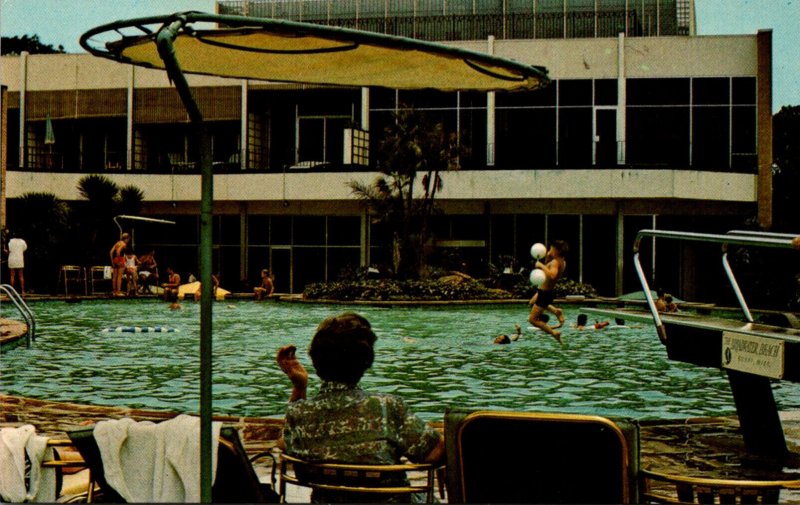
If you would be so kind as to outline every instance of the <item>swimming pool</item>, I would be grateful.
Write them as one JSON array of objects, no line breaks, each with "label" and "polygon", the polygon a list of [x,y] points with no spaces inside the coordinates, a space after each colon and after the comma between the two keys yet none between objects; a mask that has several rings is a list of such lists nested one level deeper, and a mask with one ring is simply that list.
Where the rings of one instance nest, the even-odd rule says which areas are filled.
[{"label": "swimming pool", "polygon": [[[670,361],[651,326],[603,331],[564,329],[564,347],[540,332],[526,330],[520,340],[509,345],[493,345],[496,334],[513,332],[515,322],[527,329],[525,305],[495,305],[399,308],[388,308],[254,302],[250,300],[214,303],[214,413],[253,416],[282,416],[289,393],[288,383],[274,362],[275,351],[285,343],[297,344],[299,359],[312,371],[306,351],[316,325],[326,316],[352,309],[368,317],[378,336],[375,365],[363,379],[364,388],[402,395],[425,420],[441,419],[446,407],[486,408],[589,413],[651,419],[734,414],[735,408],[724,372]],[[170,310],[165,303],[153,300],[114,300],[69,304],[59,301],[32,303],[37,319],[37,339],[32,348],[19,347],[3,354],[0,387],[4,393],[61,401],[193,412],[199,411],[199,303],[185,302],[181,310]],[[800,409],[800,384],[775,383],[775,396],[781,410]],[[107,327],[164,326],[178,330],[146,333],[104,332]],[[567,309],[568,323],[576,318],[578,309]],[[310,395],[316,391],[318,378],[311,376]]]}]

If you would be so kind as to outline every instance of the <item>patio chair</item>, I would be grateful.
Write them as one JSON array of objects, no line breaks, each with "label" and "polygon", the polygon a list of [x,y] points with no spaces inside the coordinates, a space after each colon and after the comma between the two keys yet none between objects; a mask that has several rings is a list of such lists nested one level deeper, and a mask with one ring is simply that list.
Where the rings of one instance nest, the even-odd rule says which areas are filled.
[{"label": "patio chair", "polygon": [[602,417],[572,414],[483,411],[470,412],[448,411],[445,415],[445,430],[447,457],[447,490],[449,503],[470,503],[483,502],[508,503],[636,503],[638,499],[636,474],[638,467],[638,424],[628,420],[613,421]]},{"label": "patio chair", "polygon": [[731,504],[782,503],[780,493],[782,489],[800,489],[800,480],[756,480],[722,479],[668,474],[647,470],[641,470],[640,474],[642,491],[641,496],[641,503],[674,503]]},{"label": "patio chair", "polygon": [[111,274],[111,266],[105,266],[98,265],[89,267],[89,282],[92,295],[98,293],[97,284],[108,283],[108,292],[113,290]]},{"label": "patio chair", "polygon": [[[217,460],[217,468],[215,480],[212,490],[212,502],[233,503],[266,503],[277,502],[278,496],[273,492],[270,484],[262,484],[259,479],[235,429],[231,427],[223,426],[220,432]],[[90,470],[92,482],[96,485],[90,487],[88,502],[118,503],[125,501],[122,497],[106,480],[99,448],[93,434],[94,427],[88,427],[67,432],[71,441],[81,454]]]},{"label": "patio chair", "polygon": [[[434,503],[434,489],[435,473],[440,465],[404,463],[392,465],[354,464],[332,463],[313,463],[283,453],[279,454],[279,494],[281,503],[286,503],[286,485],[290,484],[347,497],[347,501],[366,503],[386,501],[390,497],[403,497],[400,502],[408,502],[412,494],[424,494],[428,503]],[[422,474],[421,479],[412,479],[410,484],[385,484],[389,482],[403,482],[409,472]]]},{"label": "patio chair", "polygon": [[83,293],[84,295],[88,294],[88,288],[86,270],[84,267],[76,265],[62,265],[59,274],[58,284],[63,284],[65,291],[65,295],[69,296],[69,286],[70,282],[74,283],[83,284]]}]

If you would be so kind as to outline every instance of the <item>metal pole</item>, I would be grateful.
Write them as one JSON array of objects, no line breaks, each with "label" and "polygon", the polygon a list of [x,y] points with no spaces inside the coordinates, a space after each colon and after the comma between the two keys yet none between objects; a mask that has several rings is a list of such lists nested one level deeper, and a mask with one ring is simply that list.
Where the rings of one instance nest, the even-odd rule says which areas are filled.
[{"label": "metal pole", "polygon": [[160,56],[196,130],[200,152],[201,185],[200,232],[200,278],[202,285],[201,289],[200,336],[200,467],[201,499],[202,503],[211,503],[212,473],[212,303],[213,290],[212,278],[212,228],[213,178],[210,137],[201,113],[178,62],[173,43],[186,21],[184,16],[177,16],[174,21],[160,30],[156,39]]}]

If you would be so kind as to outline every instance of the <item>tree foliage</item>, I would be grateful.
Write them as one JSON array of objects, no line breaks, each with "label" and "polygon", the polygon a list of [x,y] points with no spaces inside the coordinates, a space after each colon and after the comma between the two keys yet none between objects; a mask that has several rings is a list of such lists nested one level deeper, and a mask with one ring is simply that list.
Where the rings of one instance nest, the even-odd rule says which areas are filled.
[{"label": "tree foliage", "polygon": [[114,217],[121,214],[136,215],[140,213],[143,205],[144,195],[140,189],[132,185],[128,185],[121,188],[106,176],[93,174],[84,177],[79,180],[77,188],[80,195],[84,200],[72,203],[76,218],[76,235],[88,249],[91,262],[103,265],[107,260],[107,251],[118,238],[119,232],[113,221]]},{"label": "tree foliage", "polygon": [[784,106],[773,118],[773,155],[776,169],[773,176],[774,225],[777,230],[795,233],[800,231],[800,212],[798,212],[798,195],[800,195],[800,106]]},{"label": "tree foliage", "polygon": [[394,271],[403,278],[415,278],[420,276],[429,244],[428,218],[436,211],[435,198],[443,186],[442,171],[459,169],[459,149],[457,135],[446,132],[442,124],[433,122],[423,113],[411,108],[402,108],[393,114],[393,121],[385,128],[378,150],[378,166],[380,174],[370,185],[356,180],[349,183],[354,194],[368,205],[375,222],[383,222],[391,232]]},{"label": "tree foliage", "polygon": [[3,37],[0,41],[0,54],[5,55],[17,55],[25,51],[32,54],[45,54],[66,53],[62,44],[55,47],[51,44],[44,44],[37,34],[30,36],[26,34],[21,36]]}]

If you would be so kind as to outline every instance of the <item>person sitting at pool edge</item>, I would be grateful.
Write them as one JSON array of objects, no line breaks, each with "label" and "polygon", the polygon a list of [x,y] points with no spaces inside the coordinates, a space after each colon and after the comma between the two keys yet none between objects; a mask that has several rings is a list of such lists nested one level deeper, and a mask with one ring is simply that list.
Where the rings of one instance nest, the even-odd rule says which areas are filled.
[{"label": "person sitting at pool edge", "polygon": [[[373,365],[376,336],[366,318],[354,313],[346,313],[323,320],[314,334],[308,352],[317,375],[322,381],[317,396],[306,399],[308,374],[296,357],[296,347],[292,345],[283,346],[278,350],[276,358],[278,365],[291,381],[292,389],[282,434],[277,446],[289,454],[312,462],[333,461],[347,463],[380,464],[397,464],[404,455],[412,462],[440,462],[445,456],[443,436],[409,411],[404,401],[398,396],[363,391],[358,384],[364,373]],[[357,501],[364,502],[408,500],[407,496],[378,495],[360,494],[355,496],[340,492],[316,490],[311,495],[312,502],[326,502]],[[424,496],[413,495],[411,501],[424,500]],[[388,484],[407,485],[407,481]]]},{"label": "person sitting at pool edge", "polygon": [[266,297],[270,297],[274,292],[274,284],[268,269],[261,269],[261,284],[254,288],[255,298],[257,300],[262,300]]},{"label": "person sitting at pool edge", "polygon": [[162,284],[164,300],[168,301],[172,301],[172,294],[174,293],[175,298],[177,298],[179,287],[181,283],[181,278],[179,274],[173,270],[171,266],[166,267],[167,282]]}]

